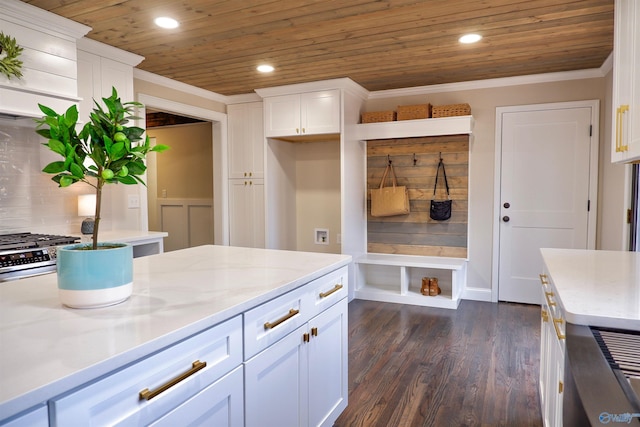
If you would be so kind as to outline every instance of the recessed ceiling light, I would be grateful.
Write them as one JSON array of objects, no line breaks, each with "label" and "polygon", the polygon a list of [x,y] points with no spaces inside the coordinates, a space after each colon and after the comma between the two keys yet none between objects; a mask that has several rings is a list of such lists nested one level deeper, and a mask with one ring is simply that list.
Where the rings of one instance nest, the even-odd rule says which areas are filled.
[{"label": "recessed ceiling light", "polygon": [[270,65],[265,64],[257,66],[257,69],[259,72],[266,73],[274,71],[274,67]]},{"label": "recessed ceiling light", "polygon": [[154,20],[154,21],[156,25],[162,28],[169,29],[173,29],[178,27],[179,25],[178,21],[172,18],[168,17],[159,17]]},{"label": "recessed ceiling light", "polygon": [[482,36],[478,34],[465,34],[459,38],[459,42],[464,44],[468,44],[475,43],[481,40]]}]

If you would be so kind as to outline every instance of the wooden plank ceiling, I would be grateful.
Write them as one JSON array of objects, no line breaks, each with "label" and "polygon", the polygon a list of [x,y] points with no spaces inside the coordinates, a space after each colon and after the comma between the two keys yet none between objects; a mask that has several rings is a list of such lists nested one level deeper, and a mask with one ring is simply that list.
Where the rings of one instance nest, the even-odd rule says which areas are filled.
[{"label": "wooden plank ceiling", "polygon": [[[613,50],[613,0],[252,0],[25,0],[25,2],[92,27],[88,37],[146,57],[138,68],[225,95],[249,93],[258,88],[344,77],[349,77],[370,91],[600,67]],[[180,28],[173,30],[162,30],[154,26],[153,19],[158,16],[172,16],[181,22]],[[461,34],[475,32],[484,36],[483,40],[475,45],[460,45],[457,40]],[[277,71],[266,75],[257,73],[254,68],[261,63],[271,63]]]}]

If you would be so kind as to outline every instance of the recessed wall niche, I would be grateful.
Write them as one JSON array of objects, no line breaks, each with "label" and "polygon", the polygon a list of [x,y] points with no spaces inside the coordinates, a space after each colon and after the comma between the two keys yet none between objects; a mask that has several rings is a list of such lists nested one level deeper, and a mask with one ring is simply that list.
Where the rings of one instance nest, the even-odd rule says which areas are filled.
[{"label": "recessed wall niche", "polygon": [[[367,249],[369,253],[377,253],[453,257],[467,258],[469,135],[448,135],[446,136],[376,140],[367,140]],[[405,185],[409,190],[410,214],[388,217],[371,217],[370,212],[370,190],[379,187],[382,176],[389,160],[391,160],[397,177],[398,185]],[[445,221],[434,221],[429,216],[430,202],[433,198],[433,192],[438,162],[441,155],[445,165],[452,203],[452,217]],[[442,171],[438,183],[437,199],[446,198],[446,190],[440,181],[442,177]]]}]

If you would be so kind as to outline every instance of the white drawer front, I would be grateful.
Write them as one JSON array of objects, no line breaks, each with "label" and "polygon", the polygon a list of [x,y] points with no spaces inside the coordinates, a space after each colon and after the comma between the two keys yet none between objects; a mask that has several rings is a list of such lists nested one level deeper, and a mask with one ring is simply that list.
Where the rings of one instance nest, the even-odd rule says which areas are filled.
[{"label": "white drawer front", "polygon": [[312,303],[311,311],[313,316],[318,314],[342,299],[348,296],[348,268],[346,266],[339,269],[313,281],[307,287],[310,296],[308,300]]},{"label": "white drawer front", "polygon": [[306,285],[287,293],[244,313],[244,359],[247,360],[307,322],[311,316],[308,299],[309,295]]},{"label": "white drawer front", "polygon": [[[55,425],[119,425],[123,426],[146,425],[171,411],[242,363],[242,320],[240,315],[125,368],[68,395],[52,402],[52,412]],[[144,389],[154,392],[172,380],[192,370],[194,361],[206,362],[206,366],[147,401],[139,396]]]}]

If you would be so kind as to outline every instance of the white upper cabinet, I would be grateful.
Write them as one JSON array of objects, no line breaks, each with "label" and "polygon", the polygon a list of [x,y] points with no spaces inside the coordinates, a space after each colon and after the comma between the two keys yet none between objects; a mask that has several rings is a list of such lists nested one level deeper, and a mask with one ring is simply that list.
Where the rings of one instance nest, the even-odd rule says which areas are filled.
[{"label": "white upper cabinet", "polygon": [[615,10],[613,97],[612,140],[612,152],[611,159],[614,163],[635,161],[640,159],[640,80],[640,26],[640,4],[635,0],[616,0]]},{"label": "white upper cabinet", "polygon": [[270,97],[264,98],[265,114],[265,137],[281,137],[340,133],[340,90],[334,90],[323,91]]},{"label": "white upper cabinet", "polygon": [[228,121],[229,165],[229,179],[262,179],[264,175],[264,140],[263,117],[263,102],[251,102],[253,103],[236,104],[227,106]]}]

